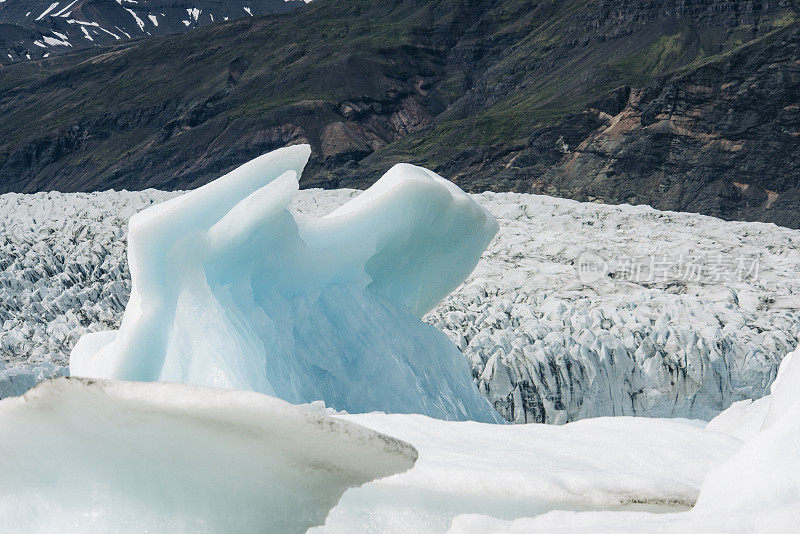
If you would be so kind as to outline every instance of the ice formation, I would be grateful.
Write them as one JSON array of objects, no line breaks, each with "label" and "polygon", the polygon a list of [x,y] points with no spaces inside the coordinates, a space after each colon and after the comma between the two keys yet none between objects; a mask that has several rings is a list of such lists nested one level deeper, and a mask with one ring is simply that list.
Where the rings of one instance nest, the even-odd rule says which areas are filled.
[{"label": "ice formation", "polygon": [[[731,222],[695,214],[663,212],[644,206],[609,206],[530,195],[483,193],[474,197],[494,214],[502,228],[465,285],[434,310],[430,321],[449,335],[468,359],[482,391],[508,420],[519,422],[561,422],[607,415],[626,415],[709,419],[736,401],[759,398],[767,393],[783,356],[797,346],[800,321],[800,231],[759,223]],[[665,255],[671,268],[679,258],[704,257],[723,265],[737,265],[741,259],[755,258],[759,269],[751,276],[724,280],[709,269],[672,280],[579,279],[574,264],[588,249],[610,259],[641,258],[660,262]]]},{"label": "ice formation", "polygon": [[381,411],[426,414],[436,418],[499,421],[499,417],[475,386],[465,359],[447,337],[419,319],[467,277],[498,228],[493,216],[454,185],[429,171],[409,165],[396,165],[368,190],[323,218],[294,216],[287,208],[298,190],[298,178],[311,152],[307,144],[278,150],[255,159],[214,182],[136,214],[129,220],[128,257],[132,281],[131,295],[119,330],[84,335],[75,346],[70,357],[70,375],[145,381],[166,381],[257,391],[297,403],[321,400],[338,409],[354,412]]},{"label": "ice formation", "polygon": [[[800,323],[800,231],[759,223],[731,222],[693,214],[662,212],[648,208],[581,203],[538,195],[485,193],[472,196],[496,216],[501,228],[468,281],[425,316],[425,320],[446,333],[467,358],[480,387],[507,419],[519,422],[560,422],[604,415],[625,415],[709,418],[734,403],[763,396],[776,375],[781,358],[797,345]],[[0,397],[19,394],[44,377],[65,373],[69,350],[83,333],[118,327],[131,288],[125,253],[125,230],[131,214],[180,194],[152,190],[133,192],[7,194],[0,196],[0,357],[7,365],[0,373]],[[584,285],[575,275],[574,261],[585,249],[599,247],[607,255],[654,255],[662,251],[719,257],[735,262],[741,255],[760,258],[759,276],[733,283],[708,277],[677,284],[637,283],[607,280]],[[311,216],[325,215],[359,194],[354,190],[305,190],[293,199],[292,212]]]},{"label": "ice formation", "polygon": [[410,445],[347,422],[336,420],[261,394],[182,385],[59,378],[40,385],[23,396],[0,401],[0,468],[4,480],[0,488],[0,532],[303,532],[321,523],[346,489],[411,468],[418,454]]},{"label": "ice formation", "polygon": [[470,514],[456,517],[451,525],[450,534],[561,533],[623,533],[657,532],[681,534],[688,532],[723,532],[736,534],[796,532],[800,510],[800,449],[797,444],[800,426],[800,349],[782,360],[779,376],[773,385],[770,395],[747,406],[734,406],[706,426],[705,434],[725,435],[721,431],[745,438],[744,445],[728,459],[720,464],[705,477],[695,506],[687,512],[671,514],[609,511],[599,512],[578,512],[554,511],[533,517],[504,520],[495,516]]},{"label": "ice formation", "polygon": [[539,424],[498,426],[469,422],[446,422],[415,415],[379,414],[340,415],[338,417],[411,443],[420,454],[412,470],[348,490],[320,528],[311,530],[309,534],[402,534],[410,532],[441,534],[449,529],[454,518],[464,514],[480,514],[505,519],[533,516],[553,510],[648,510],[662,512],[684,511],[696,501],[704,479],[715,467],[730,458],[742,443],[723,433],[707,432],[690,421],[625,417],[589,419],[560,426]]},{"label": "ice formation", "polygon": [[[797,342],[800,283],[800,232],[756,223],[731,223],[705,217],[621,206],[601,206],[527,195],[485,193],[474,197],[499,219],[501,231],[466,284],[425,316],[462,348],[484,393],[512,420],[562,421],[612,413],[704,417],[734,403],[711,422],[621,417],[586,420],[561,426],[507,425],[441,421],[422,416],[377,413],[335,416],[410,443],[420,451],[413,469],[348,490],[314,533],[361,532],[487,533],[492,532],[792,532],[800,515],[800,396],[800,351],[782,359],[783,347]],[[61,532],[65,522],[103,521],[103,514],[79,515],[81,501],[123,514],[115,492],[84,493],[91,469],[130,462],[136,436],[148,469],[186,466],[185,453],[201,443],[201,462],[211,473],[200,482],[213,482],[218,465],[233,465],[245,478],[245,496],[250,498],[252,461],[211,448],[250,452],[249,445],[236,446],[254,425],[267,432],[287,415],[259,421],[264,409],[240,411],[262,395],[221,390],[209,393],[231,409],[209,409],[216,402],[200,400],[202,417],[195,422],[199,397],[173,391],[207,391],[180,385],[114,384],[110,402],[88,385],[51,395],[53,385],[76,384],[75,380],[54,382],[26,397],[0,402],[0,463],[9,480],[0,507],[1,525],[53,520]],[[175,194],[152,191],[133,193],[6,195],[0,198],[0,208],[15,215],[0,219],[0,313],[2,317],[0,387],[23,388],[60,368],[72,328],[85,332],[117,324],[128,290],[122,235],[125,215]],[[580,284],[570,263],[583,248],[600,242],[609,254],[635,250],[647,255],[660,247],[723,255],[759,254],[760,276],[733,284],[707,279],[676,285],[613,283]],[[307,215],[327,214],[358,194],[353,191],[308,191],[297,194],[291,215],[302,228]],[[187,518],[165,514],[153,497],[142,521],[156,520],[180,530]],[[243,513],[222,494],[220,506],[242,521],[265,521],[258,506]],[[280,445],[261,438],[253,451],[254,458],[283,458],[270,447]],[[305,425],[291,406],[277,404],[288,411],[287,436]],[[49,515],[34,508],[51,497],[65,509]],[[322,455],[336,451],[340,437],[320,438]],[[349,450],[343,464],[360,468],[362,450]],[[130,471],[125,477],[138,482],[159,473]],[[78,487],[75,504],[55,483]],[[195,485],[203,470],[178,469]],[[161,405],[156,422],[139,415]],[[167,490],[182,493],[183,475]],[[293,442],[286,449],[304,454],[309,451]],[[228,438],[216,426],[235,424]],[[366,472],[362,481],[394,471]],[[327,508],[314,506],[318,525]],[[407,456],[393,469],[399,471],[409,466]],[[192,505],[188,513],[206,517]],[[98,477],[115,476],[102,468]]]},{"label": "ice formation", "polygon": [[735,534],[794,532],[800,515],[800,394],[800,350],[784,358],[770,395],[755,402],[741,401],[707,424],[697,420],[616,417],[589,419],[559,426],[534,424],[499,427],[469,422],[445,422],[414,415],[359,414],[337,416],[409,442],[420,452],[412,470],[348,490],[329,514],[323,527],[311,529],[312,534],[425,532],[429,534],[546,533],[674,533],[727,532]]}]

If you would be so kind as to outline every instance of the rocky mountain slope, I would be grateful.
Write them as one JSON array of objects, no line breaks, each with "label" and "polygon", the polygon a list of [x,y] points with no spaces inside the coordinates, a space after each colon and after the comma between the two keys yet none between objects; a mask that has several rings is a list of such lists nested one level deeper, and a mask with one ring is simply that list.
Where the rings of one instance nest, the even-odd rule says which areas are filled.
[{"label": "rocky mountain slope", "polygon": [[185,32],[199,26],[241,17],[285,12],[304,4],[303,0],[202,0],[187,2],[155,0],[6,0],[0,3],[0,64],[43,58],[84,48],[95,47],[121,40]]},{"label": "rocky mountain slope", "polygon": [[0,191],[193,188],[264,152],[289,143],[310,142],[315,153],[303,179],[306,187],[365,187],[392,163],[403,160],[426,165],[468,190],[536,192],[614,203],[647,203],[663,209],[696,211],[724,218],[769,221],[799,228],[797,142],[800,135],[800,1],[764,2],[752,0],[638,1],[395,0],[377,3],[365,0],[320,0],[286,15],[249,18],[208,26],[187,34],[116,43],[89,51],[14,65],[0,70]]},{"label": "rocky mountain slope", "polygon": [[[468,281],[426,316],[427,321],[446,333],[467,358],[478,387],[506,419],[517,422],[562,422],[604,415],[709,418],[735,401],[762,397],[774,379],[782,357],[797,345],[800,328],[800,232],[768,224],[731,222],[690,214],[661,212],[645,207],[607,206],[526,194],[484,193],[473,197],[497,217],[501,228]],[[0,197],[0,396],[20,393],[47,376],[67,373],[68,353],[83,333],[118,327],[130,290],[125,238],[128,217],[145,207],[172,197],[177,193],[150,190],[134,192],[8,194]],[[296,211],[315,216],[325,215],[358,193],[352,190],[306,190],[294,200]],[[609,261],[609,271],[590,278],[578,276],[576,266],[590,252]],[[650,263],[669,267],[668,272],[646,272]],[[633,261],[645,267],[638,277],[634,276]]]}]

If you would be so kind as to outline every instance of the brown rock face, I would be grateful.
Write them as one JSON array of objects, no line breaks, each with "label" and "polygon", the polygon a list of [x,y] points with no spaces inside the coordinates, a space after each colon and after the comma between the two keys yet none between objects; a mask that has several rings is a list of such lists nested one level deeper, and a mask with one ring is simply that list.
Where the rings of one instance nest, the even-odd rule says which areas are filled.
[{"label": "brown rock face", "polygon": [[[350,159],[360,159],[371,152],[372,150],[368,143],[369,132],[357,123],[347,123],[339,121],[328,125],[325,127],[321,136],[321,145],[322,157],[326,159],[342,159],[346,161]],[[380,145],[380,140],[373,136],[374,141],[377,141]]]},{"label": "brown rock face", "polygon": [[539,192],[601,202],[649,203],[661,209],[690,210],[732,219],[763,220],[800,228],[798,151],[800,3],[795,0],[768,2],[752,0],[667,0],[660,2],[619,0],[516,2],[512,0],[332,0],[312,3],[285,16],[251,18],[206,26],[184,35],[152,38],[2,68],[0,77],[0,191],[193,188],[268,150],[300,142],[311,144],[314,154],[301,184],[306,187],[368,187],[392,164],[402,161],[428,166],[468,190]]},{"label": "brown rock face", "polygon": [[800,107],[800,35],[797,31],[767,38],[765,42],[745,48],[724,59],[631,93],[625,107],[614,117],[598,117],[603,123],[588,135],[540,178],[539,190],[550,188],[558,194],[585,200],[592,197],[608,202],[646,203],[661,209],[699,212],[730,219],[761,220],[796,227],[800,224]]}]

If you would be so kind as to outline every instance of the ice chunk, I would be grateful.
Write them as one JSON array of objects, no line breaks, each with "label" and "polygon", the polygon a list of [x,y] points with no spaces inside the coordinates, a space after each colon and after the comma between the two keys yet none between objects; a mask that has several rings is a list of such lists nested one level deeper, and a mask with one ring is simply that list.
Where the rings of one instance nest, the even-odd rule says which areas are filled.
[{"label": "ice chunk", "polygon": [[[796,351],[784,358],[770,396],[748,406],[734,404],[729,415],[724,412],[709,427],[746,437],[747,441],[737,452],[711,472],[704,481],[696,505],[688,512],[672,514],[658,514],[635,512],[576,512],[555,511],[538,516],[508,521],[486,515],[469,514],[454,518],[450,534],[493,533],[590,533],[605,532],[624,533],[657,532],[672,533],[701,532],[752,533],[795,532],[800,518],[800,449],[797,444],[800,428],[800,362]],[[760,416],[763,421],[760,432],[753,433],[752,428]],[[737,421],[744,427],[738,430],[733,423]],[[704,431],[708,434],[724,435],[720,432]]]},{"label": "ice chunk", "polygon": [[591,419],[559,426],[538,424],[498,426],[469,422],[447,422],[416,415],[378,414],[359,414],[338,417],[409,442],[419,451],[419,459],[412,470],[349,490],[329,515],[324,526],[309,532],[324,534],[375,533],[386,534],[416,532],[435,534],[447,531],[453,518],[459,514],[478,513],[507,518],[535,515],[551,510],[633,509],[667,511],[681,511],[691,506],[697,497],[703,480],[712,469],[730,457],[741,444],[738,440],[720,433],[708,432],[682,421],[624,417]]},{"label": "ice chunk", "polygon": [[154,384],[61,378],[41,384],[23,396],[0,401],[0,469],[4,478],[0,490],[0,532],[301,532],[321,522],[347,488],[411,468],[418,454],[410,445],[351,423],[333,419],[261,394],[170,384]]},{"label": "ice chunk", "polygon": [[311,152],[304,144],[263,155],[210,184],[131,216],[127,251],[133,284],[119,332],[89,334],[74,348],[70,360],[71,375],[145,381],[169,381],[257,391],[298,403],[322,400],[335,409],[356,412],[381,411],[425,414],[436,418],[499,421],[499,417],[473,383],[467,362],[445,335],[418,319],[469,275],[498,227],[494,218],[457,187],[424,168],[398,164],[366,192],[322,219],[294,215],[287,208],[298,189],[298,178]]},{"label": "ice chunk", "polygon": [[798,443],[800,432],[800,349],[785,357],[781,363],[778,377],[772,385],[769,404],[761,431],[746,442],[742,449],[727,462],[711,474],[704,484],[695,511],[699,514],[714,514],[739,516],[743,524],[773,532],[790,531],[796,528],[800,512],[800,450]]},{"label": "ice chunk", "polygon": [[793,352],[787,355],[781,363],[777,377],[771,388],[771,392],[769,396],[769,407],[764,420],[763,429],[767,429],[783,419],[795,416],[798,428],[800,428],[800,347]]},{"label": "ice chunk", "polygon": [[725,433],[745,441],[758,434],[762,427],[770,404],[769,395],[755,401],[745,400],[736,402],[709,422],[705,427],[706,430]]}]

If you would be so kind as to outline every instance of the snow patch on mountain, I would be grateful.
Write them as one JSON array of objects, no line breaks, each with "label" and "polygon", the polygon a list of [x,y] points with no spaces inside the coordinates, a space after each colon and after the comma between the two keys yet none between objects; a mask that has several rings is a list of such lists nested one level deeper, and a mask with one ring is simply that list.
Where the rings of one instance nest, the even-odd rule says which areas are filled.
[{"label": "snow patch on mountain", "polygon": [[49,36],[43,36],[43,39],[46,44],[52,46],[72,46],[68,41]]},{"label": "snow patch on mountain", "polygon": [[54,2],[39,15],[39,16],[34,20],[39,21],[59,5],[59,2]]},{"label": "snow patch on mountain", "polygon": [[[22,0],[15,2],[4,3],[0,11],[0,24],[10,25],[12,30],[6,39],[0,34],[0,65],[31,59],[38,59],[76,49],[107,44],[122,38],[132,38],[179,33],[224,19],[285,12],[303,5],[300,0],[258,0],[248,5],[246,13],[238,2],[216,0],[211,3],[199,2],[195,4],[171,3],[160,0],[117,0],[113,3],[102,0],[73,0],[54,2],[47,0]],[[22,38],[13,35],[27,36]]]}]

